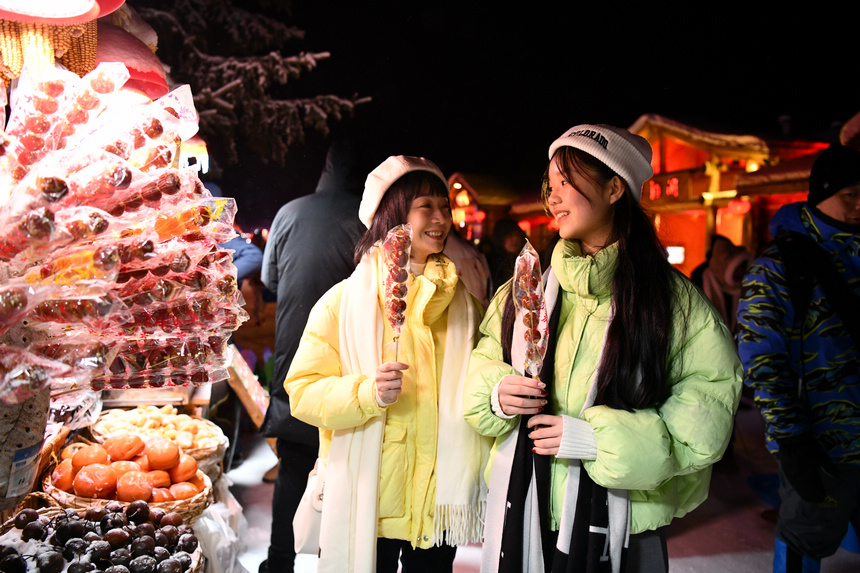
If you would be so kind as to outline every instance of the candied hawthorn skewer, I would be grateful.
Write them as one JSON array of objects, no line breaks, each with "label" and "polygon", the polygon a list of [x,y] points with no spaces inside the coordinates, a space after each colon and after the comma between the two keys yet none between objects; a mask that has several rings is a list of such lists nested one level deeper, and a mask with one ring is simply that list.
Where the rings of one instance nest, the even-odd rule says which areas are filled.
[{"label": "candied hawthorn skewer", "polygon": [[524,334],[524,358],[523,371],[535,378],[539,377],[545,355],[547,342],[546,337],[547,321],[542,278],[539,256],[527,240],[521,252],[516,259],[512,286],[514,290],[514,304],[525,327]]},{"label": "candied hawthorn skewer", "polygon": [[386,273],[384,283],[385,301],[384,305],[385,315],[393,331],[395,348],[395,362],[398,358],[400,332],[405,321],[408,268],[412,239],[412,232],[411,225],[406,224],[395,227],[389,231],[382,244],[383,259]]}]

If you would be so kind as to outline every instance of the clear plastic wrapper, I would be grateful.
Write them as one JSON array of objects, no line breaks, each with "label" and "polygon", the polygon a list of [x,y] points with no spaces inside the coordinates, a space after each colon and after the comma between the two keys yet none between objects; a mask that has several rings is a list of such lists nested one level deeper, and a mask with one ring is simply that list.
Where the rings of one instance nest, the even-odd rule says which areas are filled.
[{"label": "clear plastic wrapper", "polygon": [[547,339],[547,312],[545,304],[542,275],[539,256],[527,240],[516,260],[512,284],[514,291],[514,301],[518,319],[521,315],[524,327],[524,358],[523,371],[535,378],[539,377],[546,351]]},{"label": "clear plastic wrapper", "polygon": [[406,304],[406,298],[408,290],[408,268],[411,249],[412,235],[412,229],[410,224],[403,224],[390,230],[381,245],[383,256],[384,271],[385,315],[392,329],[395,348],[395,362],[398,358],[399,340],[402,327],[405,322]]},{"label": "clear plastic wrapper", "polygon": [[217,246],[237,236],[233,224],[237,206],[232,198],[212,198],[193,170],[175,166],[180,143],[197,132],[197,117],[189,87],[183,86],[153,102],[111,105],[129,73],[122,64],[102,64],[83,79],[59,69],[34,85],[24,74],[13,94],[9,120],[0,142],[8,153],[0,155],[0,314],[0,347],[5,352],[0,379],[0,401],[17,401],[48,383],[53,394],[110,388],[143,388],[206,383],[227,378],[226,340],[247,318],[230,252]]},{"label": "clear plastic wrapper", "polygon": [[51,387],[54,380],[66,379],[73,374],[73,369],[67,365],[41,356],[22,348],[16,348],[5,345],[0,345],[0,402],[7,404],[21,403],[37,394],[41,390]]},{"label": "clear plastic wrapper", "polygon": [[57,288],[39,288],[26,283],[23,279],[15,279],[4,284],[0,280],[0,335],[4,334],[7,330],[17,324],[35,308],[43,302],[61,290]]},{"label": "clear plastic wrapper", "polygon": [[31,168],[44,157],[59,150],[76,148],[89,133],[87,126],[90,119],[97,116],[110,103],[110,98],[128,79],[129,73],[124,65],[116,63],[102,63],[81,79],[73,73],[55,68],[34,82],[25,69],[19,78],[6,131],[13,139],[4,172],[3,184],[9,185],[24,178]]},{"label": "clear plastic wrapper", "polygon": [[91,390],[79,390],[79,391],[60,393],[51,397],[48,424],[59,424],[67,427],[72,431],[91,426],[98,418],[102,410],[101,393]]},{"label": "clear plastic wrapper", "polygon": [[56,237],[56,226],[54,220],[54,211],[48,207],[39,207],[6,221],[0,229],[0,261],[9,261],[25,250],[32,247],[47,247]]},{"label": "clear plastic wrapper", "polygon": [[51,284],[70,285],[97,281],[114,282],[119,271],[120,261],[120,251],[117,245],[109,243],[101,244],[77,245],[60,251],[27,272],[24,279],[31,284]]}]

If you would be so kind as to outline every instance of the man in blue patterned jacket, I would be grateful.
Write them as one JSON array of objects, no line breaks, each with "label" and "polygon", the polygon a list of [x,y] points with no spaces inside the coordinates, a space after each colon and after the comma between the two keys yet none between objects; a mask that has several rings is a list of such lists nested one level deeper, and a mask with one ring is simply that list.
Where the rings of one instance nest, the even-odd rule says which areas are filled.
[{"label": "man in blue patterned jacket", "polygon": [[[745,383],[755,391],[755,400],[765,420],[767,445],[779,463],[781,504],[776,529],[774,571],[819,571],[820,559],[836,552],[850,525],[860,533],[860,374],[858,370],[858,310],[860,306],[860,151],[836,144],[827,148],[812,165],[808,201],[786,205],[777,212],[770,224],[771,235],[778,238],[747,271],[737,315],[739,352],[745,371]],[[800,266],[791,265],[798,258]]]}]

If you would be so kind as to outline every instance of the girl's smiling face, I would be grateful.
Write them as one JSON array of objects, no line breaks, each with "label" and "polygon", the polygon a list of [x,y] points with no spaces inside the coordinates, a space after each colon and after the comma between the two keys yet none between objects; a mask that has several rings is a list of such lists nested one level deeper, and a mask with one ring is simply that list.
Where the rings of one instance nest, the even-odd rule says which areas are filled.
[{"label": "girl's smiling face", "polygon": [[560,236],[565,239],[577,239],[581,243],[583,254],[593,254],[608,244],[613,234],[613,205],[623,193],[625,188],[618,177],[612,177],[603,188],[594,181],[573,170],[568,177],[562,170],[557,156],[551,161],[548,172],[548,188],[547,205],[558,224]]},{"label": "girl's smiling face", "polygon": [[421,264],[425,263],[430,254],[442,252],[446,239],[452,224],[452,216],[448,197],[430,196],[420,196],[412,201],[407,217],[407,221],[412,227],[412,243],[410,259],[415,262]]}]

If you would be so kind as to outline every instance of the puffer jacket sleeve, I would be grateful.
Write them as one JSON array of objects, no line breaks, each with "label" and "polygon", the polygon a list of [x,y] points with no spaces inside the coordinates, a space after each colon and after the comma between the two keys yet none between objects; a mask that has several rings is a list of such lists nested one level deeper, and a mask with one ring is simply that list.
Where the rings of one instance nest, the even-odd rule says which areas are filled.
[{"label": "puffer jacket sleeve", "polygon": [[326,293],[312,308],[296,354],[289,369],[284,385],[289,396],[292,415],[298,419],[322,429],[332,430],[356,427],[381,414],[383,409],[377,404],[374,379],[362,374],[342,375],[340,359],[338,331],[339,327],[338,312],[345,282],[341,282]]},{"label": "puffer jacket sleeve", "polygon": [[671,343],[665,401],[657,407],[630,412],[599,406],[587,408],[582,417],[593,426],[598,453],[595,460],[582,463],[595,482],[606,487],[634,490],[651,490],[675,476],[701,471],[719,460],[729,443],[742,383],[742,370],[732,338],[723,321],[692,285],[683,282],[678,286],[680,313],[687,316],[686,329],[677,318],[675,340]]},{"label": "puffer jacket sleeve", "polygon": [[777,250],[770,248],[749,269],[744,278],[737,316],[739,329],[738,342],[739,352],[745,371],[745,383],[754,390],[756,403],[759,407],[765,420],[769,444],[772,451],[778,448],[774,438],[786,438],[809,430],[809,423],[797,392],[798,370],[791,359],[792,353],[785,333],[791,333],[794,329],[795,313],[792,306],[785,270]]},{"label": "puffer jacket sleeve", "polygon": [[491,302],[480,328],[482,336],[471,356],[464,394],[464,418],[481,435],[492,437],[501,436],[514,428],[519,422],[519,416],[510,419],[503,419],[493,413],[491,403],[491,394],[494,387],[504,375],[518,374],[510,365],[504,362],[500,338],[502,309],[504,302],[506,289],[501,289]]}]

